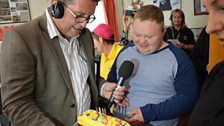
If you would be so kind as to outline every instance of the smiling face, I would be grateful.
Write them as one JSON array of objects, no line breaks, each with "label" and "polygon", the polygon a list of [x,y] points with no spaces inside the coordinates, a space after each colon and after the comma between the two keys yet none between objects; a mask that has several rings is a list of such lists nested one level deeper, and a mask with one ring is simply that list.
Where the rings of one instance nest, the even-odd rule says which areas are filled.
[{"label": "smiling face", "polygon": [[130,32],[134,43],[138,51],[143,54],[149,54],[154,52],[165,46],[164,42],[163,41],[164,29],[164,17],[163,13],[161,9],[153,5],[148,5],[144,6],[136,12],[135,16],[130,28],[131,29]]},{"label": "smiling face", "polygon": [[77,15],[77,16],[88,17],[93,14],[94,14],[95,8],[97,4],[98,3],[92,0],[74,0],[72,3],[65,6],[64,7],[64,14],[63,18],[59,19],[52,18],[55,23],[57,28],[62,35],[64,37],[68,40],[69,40],[73,37],[77,36],[83,28],[85,28],[87,23],[89,22],[85,21],[81,23],[77,22],[75,17],[71,13],[71,12]]},{"label": "smiling face", "polygon": [[206,28],[206,32],[210,34],[213,33],[211,34],[216,34],[217,38],[219,39],[222,46],[224,46],[224,1],[222,0],[203,0],[203,3],[207,9],[209,13],[208,18],[208,20]]},{"label": "smiling face", "polygon": [[178,27],[182,25],[183,18],[182,18],[180,13],[174,12],[172,16],[172,21],[174,26],[178,26]]},{"label": "smiling face", "polygon": [[149,54],[154,52],[161,48],[163,41],[164,30],[164,26],[163,25],[158,23],[155,21],[145,20],[147,21],[142,21],[139,19],[135,19],[131,26],[132,32],[132,38],[135,45],[139,52],[143,54]]},{"label": "smiling face", "polygon": [[185,21],[185,17],[184,12],[180,9],[176,9],[172,11],[171,14],[170,18],[172,26],[173,25],[178,31],[181,27],[182,28],[186,26]]}]

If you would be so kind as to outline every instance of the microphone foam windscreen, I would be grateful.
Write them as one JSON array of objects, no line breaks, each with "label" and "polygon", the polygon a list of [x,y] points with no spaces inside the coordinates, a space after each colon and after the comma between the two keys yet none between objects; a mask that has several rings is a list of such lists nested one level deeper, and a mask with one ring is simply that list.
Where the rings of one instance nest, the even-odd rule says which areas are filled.
[{"label": "microphone foam windscreen", "polygon": [[120,67],[118,73],[119,77],[124,77],[124,79],[128,79],[131,75],[133,71],[134,67],[134,64],[130,61],[127,60],[123,62]]}]

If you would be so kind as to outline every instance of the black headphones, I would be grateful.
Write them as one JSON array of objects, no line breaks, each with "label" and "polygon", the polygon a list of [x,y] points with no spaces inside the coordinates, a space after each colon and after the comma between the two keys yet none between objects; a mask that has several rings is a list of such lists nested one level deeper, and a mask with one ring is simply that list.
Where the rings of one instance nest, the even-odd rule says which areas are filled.
[{"label": "black headphones", "polygon": [[169,18],[172,22],[173,14],[173,10],[170,15],[170,18]]},{"label": "black headphones", "polygon": [[58,0],[56,3],[51,6],[51,13],[52,17],[59,19],[63,17],[64,15],[64,7],[62,2]]}]

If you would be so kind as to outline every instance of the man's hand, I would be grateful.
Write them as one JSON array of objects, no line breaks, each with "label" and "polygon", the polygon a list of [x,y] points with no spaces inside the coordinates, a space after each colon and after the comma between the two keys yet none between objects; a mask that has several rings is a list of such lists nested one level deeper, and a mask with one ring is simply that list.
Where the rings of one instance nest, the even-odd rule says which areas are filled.
[{"label": "man's hand", "polygon": [[144,126],[144,119],[141,112],[140,108],[136,108],[138,109],[133,109],[133,110],[128,112],[128,115],[133,115],[133,117],[129,118],[125,118],[125,120],[131,124],[133,126]]},{"label": "man's hand", "polygon": [[110,97],[113,91],[114,102],[119,106],[129,105],[129,103],[127,97],[125,95],[128,91],[126,87],[124,86],[120,86],[118,87],[116,83],[108,82],[107,81],[104,85],[103,90],[103,96],[108,99],[110,99]]}]

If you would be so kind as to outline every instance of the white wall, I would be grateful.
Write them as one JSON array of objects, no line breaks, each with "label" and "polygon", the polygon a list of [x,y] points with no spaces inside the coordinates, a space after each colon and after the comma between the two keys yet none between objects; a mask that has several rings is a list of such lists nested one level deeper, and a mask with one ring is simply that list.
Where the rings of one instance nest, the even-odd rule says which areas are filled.
[{"label": "white wall", "polygon": [[[194,13],[194,5],[193,1],[195,0],[180,0],[181,4],[181,9],[184,11],[186,20],[185,18],[186,23],[189,28],[201,28],[205,26],[207,21],[207,15],[199,15],[195,16]],[[122,5],[121,2],[122,0],[116,0],[117,4],[116,3],[117,10],[119,14],[117,14],[118,18],[118,22],[119,28],[122,26],[122,21],[121,23],[122,17],[121,19],[122,11],[120,6]],[[165,25],[170,25],[170,21],[169,19],[171,11],[164,11],[165,21]],[[131,4],[131,0],[123,0],[124,3],[124,8]],[[153,2],[153,0],[142,0],[144,3],[144,5],[148,4],[152,4]],[[121,30],[119,29],[121,32],[122,28]]]},{"label": "white wall", "polygon": [[31,19],[33,19],[43,14],[45,10],[49,5],[50,7],[51,1],[52,0],[28,0],[29,2],[31,17]]},{"label": "white wall", "polygon": [[[122,20],[123,13],[122,0],[115,0],[116,13],[117,19],[118,28],[119,32],[122,32],[123,29]],[[127,1],[128,0],[123,0],[123,1]],[[124,2],[124,4],[127,4],[125,2]],[[127,5],[125,5],[123,5],[125,6]]]},{"label": "white wall", "polygon": [[182,10],[184,11],[187,25],[191,28],[200,28],[204,27],[207,23],[207,21],[208,15],[196,15],[195,17],[194,12],[194,5],[193,0],[182,0]]},{"label": "white wall", "polygon": [[[204,15],[194,16],[193,0],[181,0],[181,5],[182,5],[181,9],[184,11],[186,19],[186,22],[189,28],[199,28],[204,27],[207,21],[207,15]],[[29,2],[31,17],[31,19],[33,19],[43,14],[43,13],[48,6],[50,6],[51,0],[28,0]],[[129,5],[130,5],[131,0],[119,0],[114,0],[117,12],[116,15],[117,15],[117,19],[118,27],[120,32],[123,30],[122,25],[122,18],[123,12],[122,1],[123,1],[124,5],[124,9]],[[171,11],[164,11],[165,19],[165,23],[166,25],[170,25],[169,17]],[[144,4],[152,4],[152,1],[154,0],[143,0]],[[5,26],[1,24],[0,26]],[[13,24],[16,25],[18,24]],[[8,25],[7,23],[6,25]]]},{"label": "white wall", "polygon": [[[43,14],[45,10],[49,5],[50,7],[51,1],[52,0],[28,0],[29,4],[30,10],[31,19],[33,19]],[[22,24],[20,23],[15,23],[13,24],[0,24],[0,27],[4,27],[6,25],[16,25],[14,26]]]}]

